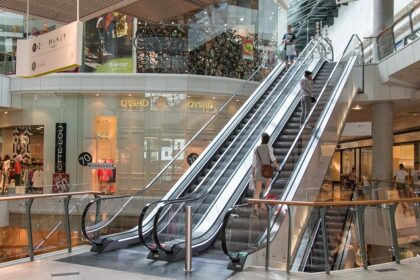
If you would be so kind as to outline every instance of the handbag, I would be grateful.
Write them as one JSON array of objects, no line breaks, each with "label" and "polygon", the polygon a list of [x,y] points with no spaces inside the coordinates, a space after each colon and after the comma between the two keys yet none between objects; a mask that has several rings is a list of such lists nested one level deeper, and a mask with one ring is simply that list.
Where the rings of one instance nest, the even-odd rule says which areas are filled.
[{"label": "handbag", "polygon": [[258,151],[258,148],[257,150],[257,154],[262,166],[261,167],[261,173],[264,178],[272,178],[274,171],[274,170],[271,164],[271,158],[270,160],[270,164],[262,164],[262,161]]}]

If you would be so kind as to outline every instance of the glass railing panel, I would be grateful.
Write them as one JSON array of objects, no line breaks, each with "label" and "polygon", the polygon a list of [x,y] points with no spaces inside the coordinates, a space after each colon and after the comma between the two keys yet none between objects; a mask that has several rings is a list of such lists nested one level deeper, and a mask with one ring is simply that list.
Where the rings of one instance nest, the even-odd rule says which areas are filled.
[{"label": "glass railing panel", "polygon": [[0,263],[12,261],[18,259],[24,258],[28,256],[28,244],[25,211],[25,200],[18,200],[16,201],[0,201],[0,217],[1,215],[0,224]]}]

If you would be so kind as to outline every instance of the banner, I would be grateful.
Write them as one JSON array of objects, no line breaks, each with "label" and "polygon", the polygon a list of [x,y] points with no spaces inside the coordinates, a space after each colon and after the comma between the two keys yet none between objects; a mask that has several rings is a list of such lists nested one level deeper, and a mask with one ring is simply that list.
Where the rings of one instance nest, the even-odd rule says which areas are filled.
[{"label": "banner", "polygon": [[58,173],[65,173],[66,171],[66,164],[65,166],[66,160],[66,123],[56,123],[55,140],[55,172]]},{"label": "banner", "polygon": [[86,26],[84,40],[84,72],[119,73],[133,73],[134,69],[133,63],[132,52],[133,17],[116,12],[110,12],[96,18],[92,19],[86,22]]},{"label": "banner", "polygon": [[22,77],[34,77],[44,75],[49,73],[61,71],[69,68],[81,65],[82,59],[82,46],[83,22],[74,22],[52,31],[45,34],[24,40],[17,40],[17,64],[16,75]]},{"label": "banner", "polygon": [[242,55],[243,59],[249,60],[253,60],[254,58],[254,42],[252,38],[243,38],[242,43],[243,41],[243,48]]},{"label": "banner", "polygon": [[61,193],[68,192],[69,190],[68,186],[69,184],[69,174],[63,173],[54,173],[53,176],[53,182],[52,193]]}]

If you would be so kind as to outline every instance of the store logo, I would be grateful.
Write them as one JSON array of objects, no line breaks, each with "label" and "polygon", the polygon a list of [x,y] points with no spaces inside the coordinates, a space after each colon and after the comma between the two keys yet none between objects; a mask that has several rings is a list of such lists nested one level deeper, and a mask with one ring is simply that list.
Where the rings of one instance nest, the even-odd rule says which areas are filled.
[{"label": "store logo", "polygon": [[193,111],[197,111],[210,112],[214,111],[214,103],[211,101],[196,101],[190,100],[192,101],[188,101],[188,108]]},{"label": "store logo", "polygon": [[131,109],[148,107],[149,106],[149,102],[147,99],[141,98],[143,99],[122,99],[120,102],[120,106],[127,109]]},{"label": "store logo", "polygon": [[66,123],[56,123],[56,127],[55,146],[55,173],[65,173],[66,147]]}]

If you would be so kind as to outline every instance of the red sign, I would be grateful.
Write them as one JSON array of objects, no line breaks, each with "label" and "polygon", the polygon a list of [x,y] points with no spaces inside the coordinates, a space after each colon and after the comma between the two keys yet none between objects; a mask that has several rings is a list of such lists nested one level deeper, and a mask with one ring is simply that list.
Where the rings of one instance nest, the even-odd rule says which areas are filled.
[{"label": "red sign", "polygon": [[55,193],[64,193],[69,191],[68,187],[69,181],[69,174],[65,173],[54,173],[53,176],[53,183],[52,192]]}]

